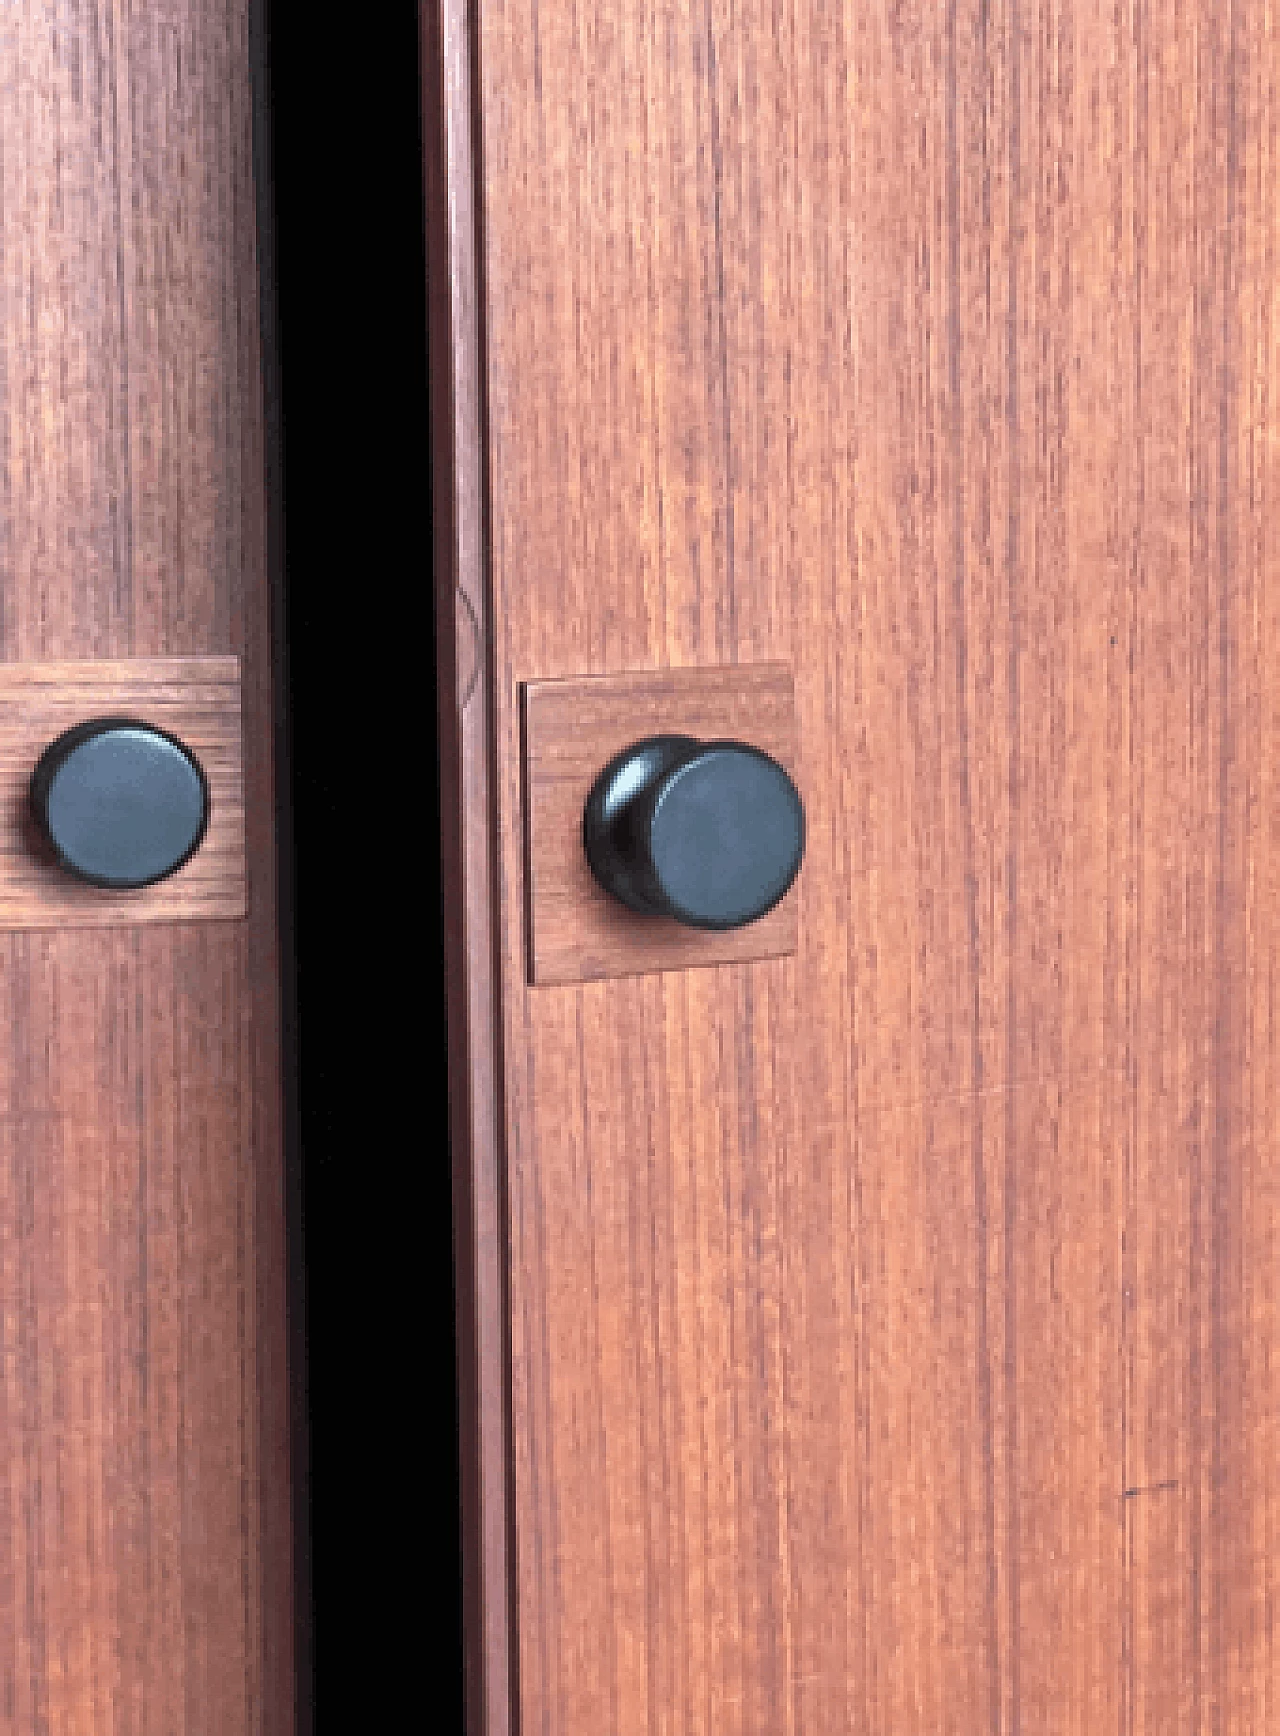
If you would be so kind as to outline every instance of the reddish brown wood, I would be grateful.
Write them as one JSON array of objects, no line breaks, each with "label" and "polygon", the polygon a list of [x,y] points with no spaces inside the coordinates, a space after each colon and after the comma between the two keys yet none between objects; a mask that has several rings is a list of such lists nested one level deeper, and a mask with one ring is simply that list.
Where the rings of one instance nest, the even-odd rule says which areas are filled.
[{"label": "reddish brown wood", "polygon": [[[1251,1736],[1280,1718],[1280,1320],[1277,1078],[1277,480],[1271,420],[1280,379],[1277,21],[1253,0],[1130,8],[1040,0],[856,7],[483,0],[472,45],[480,185],[432,207],[479,236],[483,397],[442,408],[475,488],[455,497],[457,537],[486,538],[488,590],[472,595],[491,722],[492,818],[502,1069],[478,1024],[485,1068],[454,1076],[499,1095],[503,1117],[519,1728],[545,1736],[641,1732],[1192,1732]],[[553,987],[528,985],[519,693],[526,682],[773,661],[793,668],[809,838],[794,957]],[[508,1643],[492,1548],[484,1609]]]},{"label": "reddish brown wood", "polygon": [[242,667],[246,917],[2,934],[0,953],[0,1719],[15,1730],[143,1736],[285,1736],[293,1729],[293,1684],[270,644],[264,551],[264,466],[247,28],[241,0],[87,0],[84,5],[0,7],[0,306],[1,692],[24,684],[30,665],[234,657]]},{"label": "reddish brown wood", "polygon": [[579,680],[527,683],[523,691],[524,808],[527,832],[529,981],[550,985],[791,954],[796,950],[796,889],[765,917],[743,929],[719,933],[693,931],[673,922],[638,917],[609,897],[592,877],[582,847],[582,815],[599,769],[630,743],[661,732],[685,733],[698,740],[733,739],[756,745],[790,770],[796,761],[794,688],[791,673],[783,667],[768,666],[639,672]]},{"label": "reddish brown wood", "polygon": [[[240,667],[235,657],[0,665],[0,929],[56,929],[71,926],[127,926],[141,922],[240,919],[246,915],[245,826]],[[28,796],[31,774],[44,748],[65,730],[94,716],[125,715],[169,731],[197,754],[211,789],[209,827],[198,851],[178,873],[153,887],[118,893],[82,886],[60,871],[31,823]]]},{"label": "reddish brown wood", "polygon": [[496,877],[492,690],[484,525],[484,450],[472,20],[467,0],[420,0],[433,456],[432,488],[444,929],[457,1308],[466,1716],[469,1736],[509,1736],[515,1727],[516,1656],[510,1479],[509,1356],[503,1082],[498,1000],[503,938]]}]

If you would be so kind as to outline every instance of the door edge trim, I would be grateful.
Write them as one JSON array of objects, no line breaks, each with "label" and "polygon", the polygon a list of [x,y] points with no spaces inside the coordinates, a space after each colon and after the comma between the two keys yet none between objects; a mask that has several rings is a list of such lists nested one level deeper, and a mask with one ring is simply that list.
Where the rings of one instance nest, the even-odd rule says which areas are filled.
[{"label": "door edge trim", "polygon": [[482,305],[483,259],[479,193],[478,30],[470,0],[419,0],[423,133],[441,839],[442,903],[454,1227],[465,1698],[467,1736],[513,1736],[517,1727],[512,1453],[501,1015],[501,951],[490,610]]}]

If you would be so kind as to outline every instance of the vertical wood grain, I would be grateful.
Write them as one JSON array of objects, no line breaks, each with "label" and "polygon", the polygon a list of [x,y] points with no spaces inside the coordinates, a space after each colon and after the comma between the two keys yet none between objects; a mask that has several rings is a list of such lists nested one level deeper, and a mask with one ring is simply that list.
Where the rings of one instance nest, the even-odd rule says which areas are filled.
[{"label": "vertical wood grain", "polygon": [[[1175,7],[1160,0],[648,6],[485,0],[474,44],[483,203],[484,500],[474,519],[488,534],[507,1185],[511,1429],[520,1728],[549,1733],[656,1731],[1253,1732],[1275,1720],[1277,1452],[1273,977],[1276,969],[1274,476],[1276,24],[1261,0]],[[524,984],[518,689],[527,681],[771,659],[794,668],[808,834],[796,957],[552,989]]]},{"label": "vertical wood grain", "polygon": [[0,1715],[17,1730],[282,1734],[292,1727],[292,1681],[270,684],[247,25],[244,8],[169,0],[22,0],[0,12],[0,417],[5,538],[0,573],[0,653],[10,662],[233,652],[243,658],[248,920],[102,932],[49,932],[4,936],[3,1136],[5,1265],[0,1318],[4,1530],[15,1542],[0,1587]]},{"label": "vertical wood grain", "polygon": [[499,1009],[503,937],[498,895],[490,604],[487,581],[486,478],[478,143],[472,16],[464,0],[420,0],[420,23],[432,438],[432,495],[444,931],[458,1341],[465,1711],[469,1736],[506,1736],[517,1727],[513,1560],[503,1056]]}]

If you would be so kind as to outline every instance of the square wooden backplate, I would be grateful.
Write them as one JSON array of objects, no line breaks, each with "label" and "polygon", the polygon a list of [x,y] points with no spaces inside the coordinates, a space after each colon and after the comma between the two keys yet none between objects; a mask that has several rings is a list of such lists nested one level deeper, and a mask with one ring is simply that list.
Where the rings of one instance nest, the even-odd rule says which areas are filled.
[{"label": "square wooden backplate", "polygon": [[[0,930],[111,926],[244,917],[247,909],[239,659],[230,656],[0,665]],[[193,751],[203,767],[210,786],[210,821],[204,840],[190,861],[171,877],[149,888],[126,891],[101,890],[82,884],[61,870],[31,820],[28,798],[30,776],[43,749],[63,731],[83,721],[104,716],[128,716],[169,731]]]},{"label": "square wooden backplate", "polygon": [[563,984],[794,953],[797,933],[796,886],[771,913],[742,929],[719,932],[694,931],[671,920],[637,915],[608,895],[596,882],[584,857],[582,815],[594,779],[613,755],[637,740],[659,733],[681,733],[705,740],[732,738],[765,750],[795,775],[796,725],[793,678],[786,666],[771,664],[525,682],[522,688],[529,980],[537,985]]}]

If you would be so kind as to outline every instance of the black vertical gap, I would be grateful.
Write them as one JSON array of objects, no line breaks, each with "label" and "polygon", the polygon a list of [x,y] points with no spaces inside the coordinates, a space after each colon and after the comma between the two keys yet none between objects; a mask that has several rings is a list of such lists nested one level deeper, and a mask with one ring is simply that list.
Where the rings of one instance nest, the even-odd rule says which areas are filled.
[{"label": "black vertical gap", "polygon": [[298,1540],[298,1736],[313,1736],[315,1704],[371,1725],[425,1719],[443,1732],[461,1728],[462,1686],[457,1390],[440,869],[420,56],[416,0],[383,0],[341,28],[304,0],[252,0],[255,102],[276,674],[291,1275],[295,1534]]},{"label": "black vertical gap", "polygon": [[286,1240],[287,1350],[289,1374],[290,1484],[294,1556],[294,1628],[296,1736],[313,1736],[315,1726],[307,1344],[307,1293],[304,1251],[304,1201],[298,1058],[298,984],[296,938],[295,798],[284,508],[284,432],[281,384],[272,85],[270,0],[250,0],[249,17],[253,145],[259,281],[266,479],[266,552],[273,667],[272,684],[276,813],[277,887]]}]

